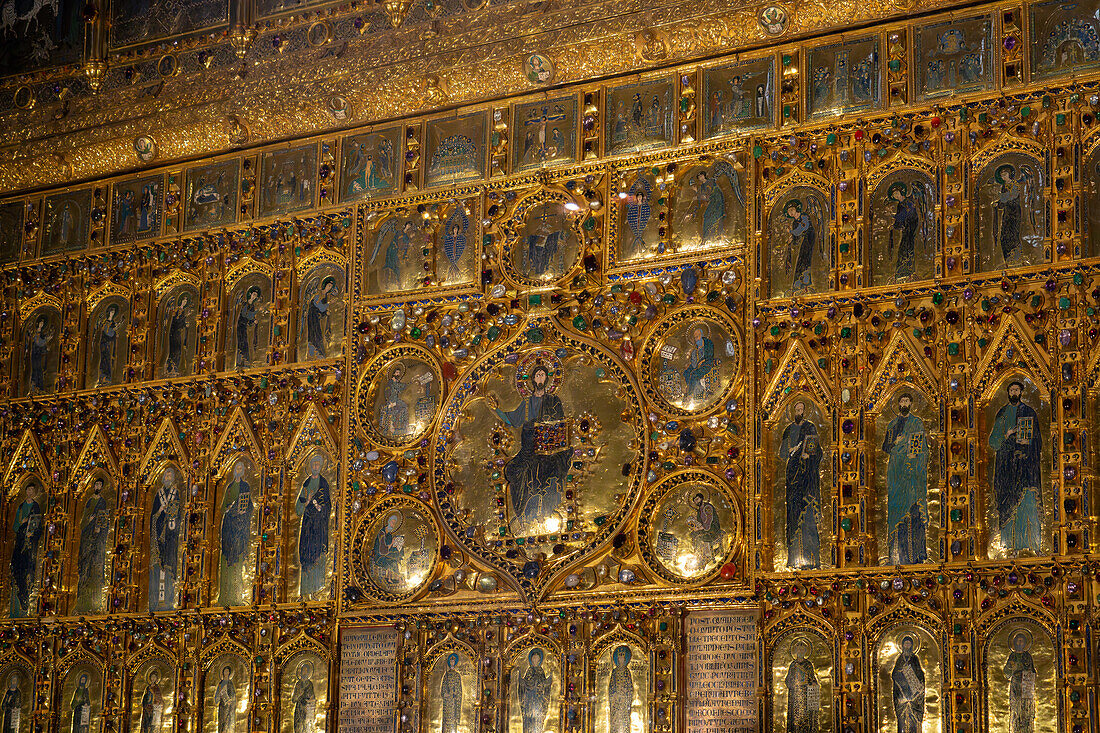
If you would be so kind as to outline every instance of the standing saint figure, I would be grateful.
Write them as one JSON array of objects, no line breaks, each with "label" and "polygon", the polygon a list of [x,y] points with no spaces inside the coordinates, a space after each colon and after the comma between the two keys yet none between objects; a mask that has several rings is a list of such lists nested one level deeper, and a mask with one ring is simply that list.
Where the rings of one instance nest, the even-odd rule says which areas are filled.
[{"label": "standing saint figure", "polygon": [[183,361],[183,352],[187,345],[188,337],[190,310],[190,295],[185,292],[180,294],[176,307],[169,312],[167,337],[168,351],[165,368],[168,377],[180,376],[186,374],[181,369]]},{"label": "standing saint figure", "polygon": [[0,705],[0,713],[3,719],[3,726],[0,733],[20,733],[19,723],[23,715],[23,694],[19,688],[19,675],[13,673],[8,679],[8,689],[3,692],[3,701]]},{"label": "standing saint figure", "polygon": [[[253,354],[253,349],[258,346],[259,330],[258,317],[263,310],[262,299],[262,292],[260,286],[252,286],[247,291],[244,297],[239,303],[236,325],[236,334],[237,368],[241,369],[252,366]],[[251,334],[253,343],[248,342]]]},{"label": "standing saint figure", "polygon": [[683,374],[687,398],[706,399],[706,390],[705,379],[717,364],[715,357],[713,341],[705,335],[703,328],[698,326],[693,329],[691,349],[689,353],[689,363]]},{"label": "standing saint figure", "polygon": [[336,294],[336,281],[334,277],[328,276],[323,279],[319,288],[309,300],[306,319],[307,327],[307,358],[326,358],[326,340],[331,337],[332,333],[329,317],[329,296]]},{"label": "standing saint figure", "polygon": [[236,707],[235,687],[232,678],[233,670],[228,664],[221,669],[221,677],[215,692],[214,701],[217,706],[217,733],[233,733],[235,725]]},{"label": "standing saint figure", "polygon": [[43,530],[43,513],[38,498],[39,486],[31,481],[26,487],[24,500],[17,509],[12,528],[14,538],[10,563],[12,587],[10,603],[10,618],[24,618],[29,613],[31,592],[36,582],[39,549]]},{"label": "standing saint figure", "polygon": [[99,377],[97,386],[114,383],[114,376],[115,351],[119,330],[123,328],[116,319],[118,315],[118,306],[112,304],[107,309],[105,318],[99,324],[100,349],[99,354]]},{"label": "standing saint figure", "polygon": [[927,562],[927,548],[926,535],[929,515],[927,505],[927,470],[928,448],[922,420],[911,412],[913,399],[910,393],[902,393],[898,399],[898,414],[888,424],[882,447],[888,458],[886,478],[888,501],[888,548],[891,565]]},{"label": "standing saint figure", "polygon": [[1037,674],[1033,658],[1029,650],[1030,639],[1027,633],[1020,631],[1011,636],[1011,650],[1004,668],[1004,673],[1009,683],[1009,710],[1008,733],[1033,733],[1036,714],[1036,698]]},{"label": "standing saint figure", "polygon": [[522,733],[544,733],[552,687],[552,676],[543,669],[544,653],[541,648],[535,648],[528,653],[528,668],[519,680],[518,690],[522,720]]},{"label": "standing saint figure", "polygon": [[172,610],[175,606],[174,585],[177,573],[180,532],[182,525],[182,503],[176,470],[171,465],[162,472],[161,485],[153,499],[150,518],[150,543],[151,551],[149,575],[149,611]]},{"label": "standing saint figure", "polygon": [[897,180],[887,189],[887,198],[896,204],[896,209],[888,240],[888,252],[892,252],[897,238],[898,248],[895,270],[895,282],[903,282],[913,276],[915,263],[915,241],[920,222],[920,214],[918,210],[916,196],[920,186],[914,184],[914,194],[910,195],[906,183]]},{"label": "standing saint figure", "polygon": [[569,445],[556,442],[540,443],[540,437],[552,437],[556,427],[565,427],[565,415],[563,401],[549,387],[549,368],[538,362],[531,370],[528,380],[528,394],[517,408],[507,412],[500,410],[494,396],[489,395],[488,405],[507,425],[520,430],[520,448],[505,465],[504,472],[508,485],[513,514],[521,526],[528,527],[541,523],[555,514],[565,493],[564,485],[573,452]]},{"label": "standing saint figure", "polygon": [[[54,335],[48,328],[47,317],[41,314],[36,320],[33,332],[28,336],[26,346],[30,380],[30,394],[40,394],[48,391],[45,381],[50,345]],[[51,384],[49,389],[53,389]]]},{"label": "standing saint figure", "polygon": [[90,729],[91,708],[88,686],[88,675],[82,673],[78,679],[78,684],[71,701],[71,733],[88,733]]},{"label": "standing saint figure", "polygon": [[2,716],[2,727],[0,733],[20,733],[20,727],[22,708],[22,695],[19,685],[20,678],[18,674],[14,673],[9,676],[7,689],[0,705],[0,716]]},{"label": "standing saint figure", "polygon": [[820,564],[820,541],[818,524],[821,508],[820,467],[823,451],[816,426],[805,418],[805,404],[797,401],[792,408],[793,420],[783,432],[778,455],[780,462],[785,464],[786,520],[785,531],[788,555],[787,564],[790,569],[818,568]]},{"label": "standing saint figure", "polygon": [[925,675],[914,649],[914,639],[907,635],[902,640],[902,650],[893,666],[891,674],[893,703],[898,726],[898,733],[922,733],[925,705]]},{"label": "standing saint figure", "polygon": [[147,677],[147,684],[141,702],[140,733],[160,733],[163,717],[163,695],[159,685],[160,677],[159,671],[154,668],[149,670]]},{"label": "standing saint figure", "polygon": [[809,654],[809,643],[801,638],[792,643],[791,652],[795,658],[790,664],[785,680],[788,696],[786,729],[788,733],[817,733],[819,725],[821,693],[820,686],[813,663],[807,658]]},{"label": "standing saint figure", "polygon": [[448,669],[443,675],[440,686],[440,697],[442,701],[440,733],[457,733],[461,719],[462,693],[461,676],[457,669],[459,658],[458,653],[450,653],[446,661]]},{"label": "standing saint figure", "polygon": [[244,460],[238,460],[233,467],[233,480],[226,489],[222,501],[222,517],[220,537],[220,547],[221,565],[219,573],[219,604],[223,606],[238,605],[243,602],[244,569],[250,556],[252,517],[254,509],[250,486],[245,477],[247,465]]},{"label": "standing saint figure", "polygon": [[105,582],[106,548],[111,520],[106,500],[103,495],[104,483],[103,479],[97,477],[94,481],[91,494],[86,501],[81,521],[79,550],[77,560],[78,577],[76,605],[76,613],[100,612],[99,606]]},{"label": "standing saint figure", "polygon": [[316,716],[316,697],[314,685],[312,678],[313,668],[311,662],[303,661],[298,666],[296,672],[297,679],[292,693],[293,713],[293,733],[312,733]]},{"label": "standing saint figure", "polygon": [[1035,410],[1022,401],[1024,384],[1014,379],[1007,387],[1009,402],[998,411],[989,438],[989,445],[995,454],[993,493],[996,504],[1001,541],[1006,551],[1013,554],[1028,550],[1036,554],[1040,553],[1042,513],[1041,466],[1042,433]]},{"label": "standing saint figure", "polygon": [[324,457],[317,453],[310,460],[310,474],[303,483],[295,503],[295,512],[301,518],[298,542],[298,555],[300,567],[299,599],[307,599],[325,587],[329,544],[329,523],[332,507],[330,488],[326,478],[321,473],[324,463]]},{"label": "standing saint figure", "polygon": [[[797,199],[792,199],[785,206],[784,213],[790,220],[789,240],[785,257],[785,271],[790,274],[793,260],[794,265],[792,287],[794,293],[805,291],[812,287],[812,277],[811,272],[814,248],[817,236],[813,221],[809,215],[803,211],[803,203]],[[819,249],[823,250],[823,244],[817,242]]]},{"label": "standing saint figure", "polygon": [[625,645],[620,645],[613,650],[612,658],[613,666],[608,683],[608,694],[609,706],[608,711],[609,733],[630,733],[632,708],[635,701],[635,686],[629,666],[631,658],[631,649]]}]

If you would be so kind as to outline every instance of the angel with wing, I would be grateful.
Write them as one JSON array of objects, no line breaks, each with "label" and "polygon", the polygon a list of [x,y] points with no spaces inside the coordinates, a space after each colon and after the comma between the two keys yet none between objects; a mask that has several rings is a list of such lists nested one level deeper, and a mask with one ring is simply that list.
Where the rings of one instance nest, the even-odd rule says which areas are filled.
[{"label": "angel with wing", "polygon": [[931,193],[923,181],[913,181],[911,186],[902,181],[896,181],[887,189],[887,200],[897,203],[892,225],[889,231],[887,252],[892,255],[896,241],[898,246],[895,270],[895,282],[905,282],[914,277],[916,238],[919,231],[922,243],[927,242],[930,232],[930,209]]},{"label": "angel with wing", "polygon": [[[55,333],[50,326],[47,316],[43,314],[38,316],[33,329],[27,334],[25,347],[30,377],[30,394],[41,394],[47,392],[46,377],[51,346]],[[52,390],[52,383],[48,389]]]},{"label": "angel with wing", "polygon": [[817,225],[825,223],[825,217],[819,202],[814,196],[807,196],[804,201],[797,198],[790,199],[783,208],[784,215],[789,219],[789,238],[785,254],[784,267],[785,273],[792,274],[792,262],[794,267],[793,272],[792,290],[793,294],[808,292],[813,288],[812,276],[813,255],[816,243],[818,252],[823,258],[827,256],[822,237],[817,230]]},{"label": "angel with wing", "polygon": [[993,174],[994,183],[993,216],[995,244],[1000,246],[1004,264],[1009,265],[1019,264],[1023,258],[1023,222],[1023,217],[1026,210],[1032,234],[1028,239],[1039,234],[1036,216],[1041,207],[1039,178],[1030,167],[1006,163],[997,167]]},{"label": "angel with wing", "polygon": [[258,341],[260,336],[259,317],[268,311],[269,305],[264,303],[262,290],[259,285],[253,285],[237,298],[236,308],[237,312],[236,331],[236,368],[241,369],[250,367],[255,356],[254,351],[259,345]]},{"label": "angel with wing", "polygon": [[380,284],[385,291],[400,290],[402,286],[404,268],[408,265],[408,254],[413,238],[416,234],[416,225],[412,219],[407,219],[402,223],[398,218],[389,218],[379,229],[375,237],[375,243],[369,264],[374,265],[384,244],[386,245],[380,277]]},{"label": "angel with wing", "polygon": [[125,326],[121,321],[118,304],[111,303],[97,321],[94,332],[98,334],[100,347],[99,352],[99,374],[96,386],[113,384],[114,380],[116,353],[116,346],[119,336],[125,333]]},{"label": "angel with wing", "polygon": [[165,372],[167,376],[172,377],[180,376],[183,363],[183,353],[187,346],[191,320],[193,311],[191,307],[192,296],[190,292],[182,291],[167,302],[165,312],[167,316],[167,355],[165,365]]},{"label": "angel with wing", "polygon": [[683,218],[683,223],[696,223],[700,236],[700,245],[705,246],[722,235],[726,224],[726,204],[725,195],[720,185],[721,179],[725,178],[741,206],[745,206],[745,197],[736,171],[729,161],[718,161],[709,171],[699,170],[688,184],[692,197]]}]

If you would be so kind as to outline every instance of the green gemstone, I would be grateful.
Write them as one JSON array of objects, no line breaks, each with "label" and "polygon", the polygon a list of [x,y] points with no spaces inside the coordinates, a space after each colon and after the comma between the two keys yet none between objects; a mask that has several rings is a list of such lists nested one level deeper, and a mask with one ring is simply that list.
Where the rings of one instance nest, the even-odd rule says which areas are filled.
[{"label": "green gemstone", "polygon": [[960,350],[960,345],[955,342],[949,343],[947,349],[949,355],[954,356],[958,355]]},{"label": "green gemstone", "polygon": [[1059,297],[1059,305],[1060,309],[1065,310],[1071,307],[1071,302],[1070,298],[1066,296]]},{"label": "green gemstone", "polygon": [[827,367],[828,361],[826,358],[819,358],[817,362],[818,366],[823,369]]},{"label": "green gemstone", "polygon": [[845,242],[839,245],[839,249],[841,253],[846,253],[849,251],[850,247],[849,243]]},{"label": "green gemstone", "polygon": [[1025,118],[1029,116],[1031,112],[1030,106],[1025,106],[1020,109],[1021,118]]},{"label": "green gemstone", "polygon": [[763,154],[763,148],[759,145],[755,145],[753,148],[753,154],[755,158],[759,159]]},{"label": "green gemstone", "polygon": [[834,133],[828,133],[826,139],[826,143],[831,146],[835,144],[837,140],[837,135]]},{"label": "green gemstone", "polygon": [[950,514],[952,522],[957,522],[961,521],[962,515],[960,510],[956,508],[951,510]]},{"label": "green gemstone", "polygon": [[527,334],[528,341],[532,343],[541,343],[544,338],[544,333],[541,328],[530,328]]},{"label": "green gemstone", "polygon": [[842,338],[847,338],[851,337],[852,333],[851,327],[846,326],[842,328],[840,334]]},{"label": "green gemstone", "polygon": [[489,328],[486,335],[490,342],[494,341],[500,336],[501,330],[500,328],[494,325]]},{"label": "green gemstone", "polygon": [[899,71],[901,67],[901,62],[897,59],[891,59],[888,63],[889,70],[893,72]]},{"label": "green gemstone", "polygon": [[575,328],[582,331],[587,329],[587,323],[583,316],[579,315],[573,318],[572,323]]},{"label": "green gemstone", "polygon": [[1073,281],[1075,285],[1079,285],[1083,284],[1083,274],[1079,273],[1074,273],[1073,277]]},{"label": "green gemstone", "polygon": [[417,327],[413,327],[410,332],[411,337],[414,339],[418,339],[422,336],[423,332],[421,328]]},{"label": "green gemstone", "polygon": [[852,527],[852,522],[850,517],[844,517],[841,521],[841,528],[846,532],[850,531]]},{"label": "green gemstone", "polygon": [[939,305],[943,303],[944,298],[944,294],[941,292],[937,292],[933,294],[932,300],[935,305]]},{"label": "green gemstone", "polygon": [[774,325],[769,329],[770,334],[774,337],[779,335],[780,329],[778,325]]}]

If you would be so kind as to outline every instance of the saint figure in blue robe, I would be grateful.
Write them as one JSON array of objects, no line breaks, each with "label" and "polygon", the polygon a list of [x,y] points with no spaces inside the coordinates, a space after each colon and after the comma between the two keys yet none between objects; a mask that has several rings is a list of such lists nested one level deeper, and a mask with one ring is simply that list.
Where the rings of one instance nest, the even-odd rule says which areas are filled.
[{"label": "saint figure in blue robe", "polygon": [[778,457],[785,471],[787,564],[790,569],[818,568],[820,564],[820,539],[818,525],[821,510],[820,467],[823,451],[816,426],[805,418],[805,405],[801,401],[793,405],[793,420],[785,429],[782,435]]},{"label": "saint figure in blue robe", "polygon": [[888,457],[886,478],[888,507],[887,514],[889,556],[891,565],[927,562],[927,526],[929,517],[927,503],[927,471],[928,447],[922,419],[911,413],[912,395],[903,392],[898,399],[898,414],[888,425],[881,449]]},{"label": "saint figure in blue robe", "polygon": [[635,685],[629,666],[631,658],[631,649],[625,645],[620,645],[614,649],[612,656],[613,666],[610,674],[608,684],[608,696],[609,706],[608,713],[609,733],[630,733],[632,709],[635,701]]},{"label": "saint figure in blue robe", "polygon": [[238,460],[233,467],[233,479],[225,491],[222,502],[222,517],[220,537],[219,606],[240,605],[245,602],[243,571],[251,557],[252,533],[252,517],[254,510],[250,484],[245,480],[246,464],[243,460]]},{"label": "saint figure in blue robe", "polygon": [[494,399],[489,402],[496,414],[508,425],[520,429],[520,446],[518,452],[505,464],[504,473],[508,484],[513,516],[525,527],[542,523],[557,512],[564,494],[564,486],[573,451],[564,440],[558,442],[552,438],[565,428],[565,413],[562,399],[548,390],[549,372],[546,366],[540,363],[532,368],[529,378],[529,392],[517,408],[506,412],[497,407]]},{"label": "saint figure in blue robe", "polygon": [[552,686],[552,675],[543,669],[544,653],[541,648],[535,648],[528,654],[528,667],[519,680],[518,688],[522,722],[522,733],[544,733],[547,715],[549,709]]},{"label": "saint figure in blue robe", "polygon": [[1035,410],[1022,401],[1024,385],[1019,381],[1011,381],[1008,386],[1009,402],[998,411],[989,438],[989,446],[995,454],[993,481],[993,493],[998,516],[1000,538],[1005,551],[1014,555],[1026,550],[1036,554],[1040,553],[1042,514],[1042,488],[1041,466],[1042,432]]},{"label": "saint figure in blue robe", "polygon": [[893,703],[898,727],[898,733],[922,733],[922,728],[925,710],[925,675],[919,659],[914,651],[914,639],[910,636],[905,636],[902,641],[902,650],[894,664],[891,673]]},{"label": "saint figure in blue robe", "polygon": [[332,507],[330,488],[327,480],[321,473],[325,459],[320,455],[314,455],[310,460],[310,474],[303,483],[295,503],[295,511],[301,519],[298,543],[298,552],[300,567],[300,582],[299,595],[301,599],[307,599],[324,588],[326,584],[327,562],[329,547],[329,523]]}]

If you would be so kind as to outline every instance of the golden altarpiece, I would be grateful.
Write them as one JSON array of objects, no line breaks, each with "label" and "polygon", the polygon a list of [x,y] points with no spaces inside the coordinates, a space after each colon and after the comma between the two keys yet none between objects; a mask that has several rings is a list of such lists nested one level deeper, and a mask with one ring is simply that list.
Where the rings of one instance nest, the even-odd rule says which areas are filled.
[{"label": "golden altarpiece", "polygon": [[1088,0],[953,4],[939,0],[613,3],[572,0],[386,0],[380,3],[271,0],[1,0],[0,10],[0,596],[0,733],[595,733],[1096,731],[1100,579],[1096,429],[1100,403],[1100,2]]}]

